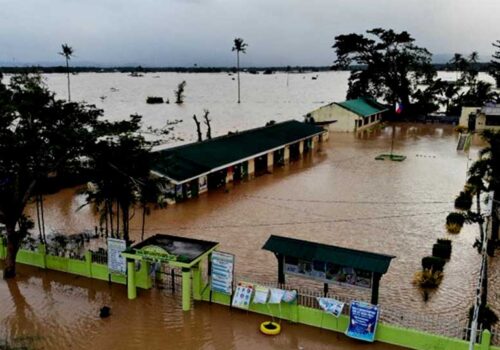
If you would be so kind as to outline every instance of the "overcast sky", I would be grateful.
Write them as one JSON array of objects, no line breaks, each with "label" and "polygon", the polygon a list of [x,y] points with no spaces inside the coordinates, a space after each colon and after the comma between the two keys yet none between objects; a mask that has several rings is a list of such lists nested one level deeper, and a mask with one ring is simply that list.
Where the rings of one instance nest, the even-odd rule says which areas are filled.
[{"label": "overcast sky", "polygon": [[469,53],[474,50],[479,51],[481,60],[488,61],[493,51],[491,43],[500,38],[500,0],[0,0],[0,64],[36,63],[64,63],[58,54],[61,43],[67,43],[74,48],[76,57],[71,62],[76,64],[167,66],[234,66],[235,57],[231,50],[234,37],[242,37],[248,44],[247,54],[242,57],[242,66],[289,65],[330,65],[335,58],[332,46],[336,35],[353,32],[359,33],[375,27],[391,28],[410,32],[420,46],[424,46],[435,54]]}]

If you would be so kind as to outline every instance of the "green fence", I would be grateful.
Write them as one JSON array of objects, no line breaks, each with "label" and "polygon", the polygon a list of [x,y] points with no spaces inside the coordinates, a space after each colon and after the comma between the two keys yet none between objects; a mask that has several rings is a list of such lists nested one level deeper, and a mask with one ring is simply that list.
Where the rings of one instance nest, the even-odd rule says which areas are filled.
[{"label": "green fence", "polygon": [[[92,262],[92,251],[85,252],[83,260],[69,258],[49,255],[47,254],[45,245],[40,244],[35,251],[20,249],[15,260],[20,263],[41,268],[53,270],[110,282],[127,285],[127,276],[118,274],[110,273],[108,269],[107,265]],[[149,289],[152,285],[151,280],[148,274],[149,270],[149,263],[143,262],[138,271],[135,272],[136,284],[138,288]],[[6,247],[2,238],[0,238],[0,259],[5,259],[6,255]]]},{"label": "green fence", "polygon": [[[456,338],[451,338],[420,331],[379,322],[376,333],[376,341],[417,350],[469,350],[469,342]],[[349,321],[349,317],[345,315],[341,315],[337,318],[332,315],[327,314],[321,310],[299,305],[296,302],[291,304],[283,303],[278,305],[270,304],[250,304],[249,311],[278,318],[292,322],[344,333],[348,326]],[[209,285],[205,285],[203,289],[202,300],[228,306],[230,305],[230,296],[215,292],[210,293]],[[475,350],[500,350],[500,347],[490,346],[491,336],[490,331],[483,331],[481,344],[476,344]]]}]

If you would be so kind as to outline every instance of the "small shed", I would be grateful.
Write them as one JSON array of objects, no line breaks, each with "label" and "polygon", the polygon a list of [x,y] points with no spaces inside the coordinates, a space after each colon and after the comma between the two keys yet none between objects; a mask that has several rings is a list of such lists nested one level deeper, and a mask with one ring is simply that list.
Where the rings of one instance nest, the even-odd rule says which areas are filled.
[{"label": "small shed", "polygon": [[278,283],[285,283],[285,274],[291,274],[320,281],[324,283],[326,291],[329,284],[336,283],[372,289],[371,300],[372,304],[378,304],[379,283],[382,275],[386,273],[394,256],[346,248],[318,243],[286,237],[271,235],[262,249],[273,252],[278,260]]},{"label": "small shed", "polygon": [[323,124],[336,121],[335,123],[329,125],[329,131],[346,132],[352,132],[368,128],[380,122],[384,113],[388,111],[387,107],[370,98],[359,98],[338,102],[334,102],[321,107],[307,114],[307,117],[312,118],[316,124]]}]

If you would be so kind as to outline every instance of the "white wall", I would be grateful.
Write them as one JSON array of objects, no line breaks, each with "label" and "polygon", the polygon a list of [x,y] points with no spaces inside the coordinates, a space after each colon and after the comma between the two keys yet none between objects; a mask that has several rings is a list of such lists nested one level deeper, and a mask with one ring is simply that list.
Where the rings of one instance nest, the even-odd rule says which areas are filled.
[{"label": "white wall", "polygon": [[[330,105],[323,106],[315,110],[310,113],[316,122],[321,122],[337,120],[337,122],[329,125],[329,130],[335,132],[351,132],[368,128],[376,124],[380,121],[380,118],[375,118],[374,122],[363,125],[360,127],[356,127],[356,121],[362,119],[361,117],[354,113],[336,104],[328,104]],[[365,117],[369,119],[371,117]]]}]

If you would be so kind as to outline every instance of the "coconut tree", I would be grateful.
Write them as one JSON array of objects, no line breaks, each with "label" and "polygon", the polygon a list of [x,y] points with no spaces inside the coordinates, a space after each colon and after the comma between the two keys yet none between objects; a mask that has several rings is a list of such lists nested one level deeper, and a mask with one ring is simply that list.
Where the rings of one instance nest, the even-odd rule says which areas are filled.
[{"label": "coconut tree", "polygon": [[489,68],[490,75],[494,77],[496,82],[496,87],[500,89],[500,40],[496,40],[496,42],[491,44],[497,49],[495,52],[492,56],[492,60],[490,62],[490,70]]},{"label": "coconut tree", "polygon": [[238,103],[240,103],[240,52],[242,53],[246,53],[246,49],[247,45],[242,38],[235,38],[234,40],[234,44],[232,50],[232,51],[236,51],[237,57],[237,72],[238,92]]},{"label": "coconut tree", "polygon": [[58,53],[60,55],[64,57],[65,57],[66,63],[67,73],[67,77],[68,97],[68,101],[71,101],[70,86],[70,76],[69,65],[69,61],[73,56],[74,51],[72,47],[65,43],[66,44],[62,44],[62,51]]}]

